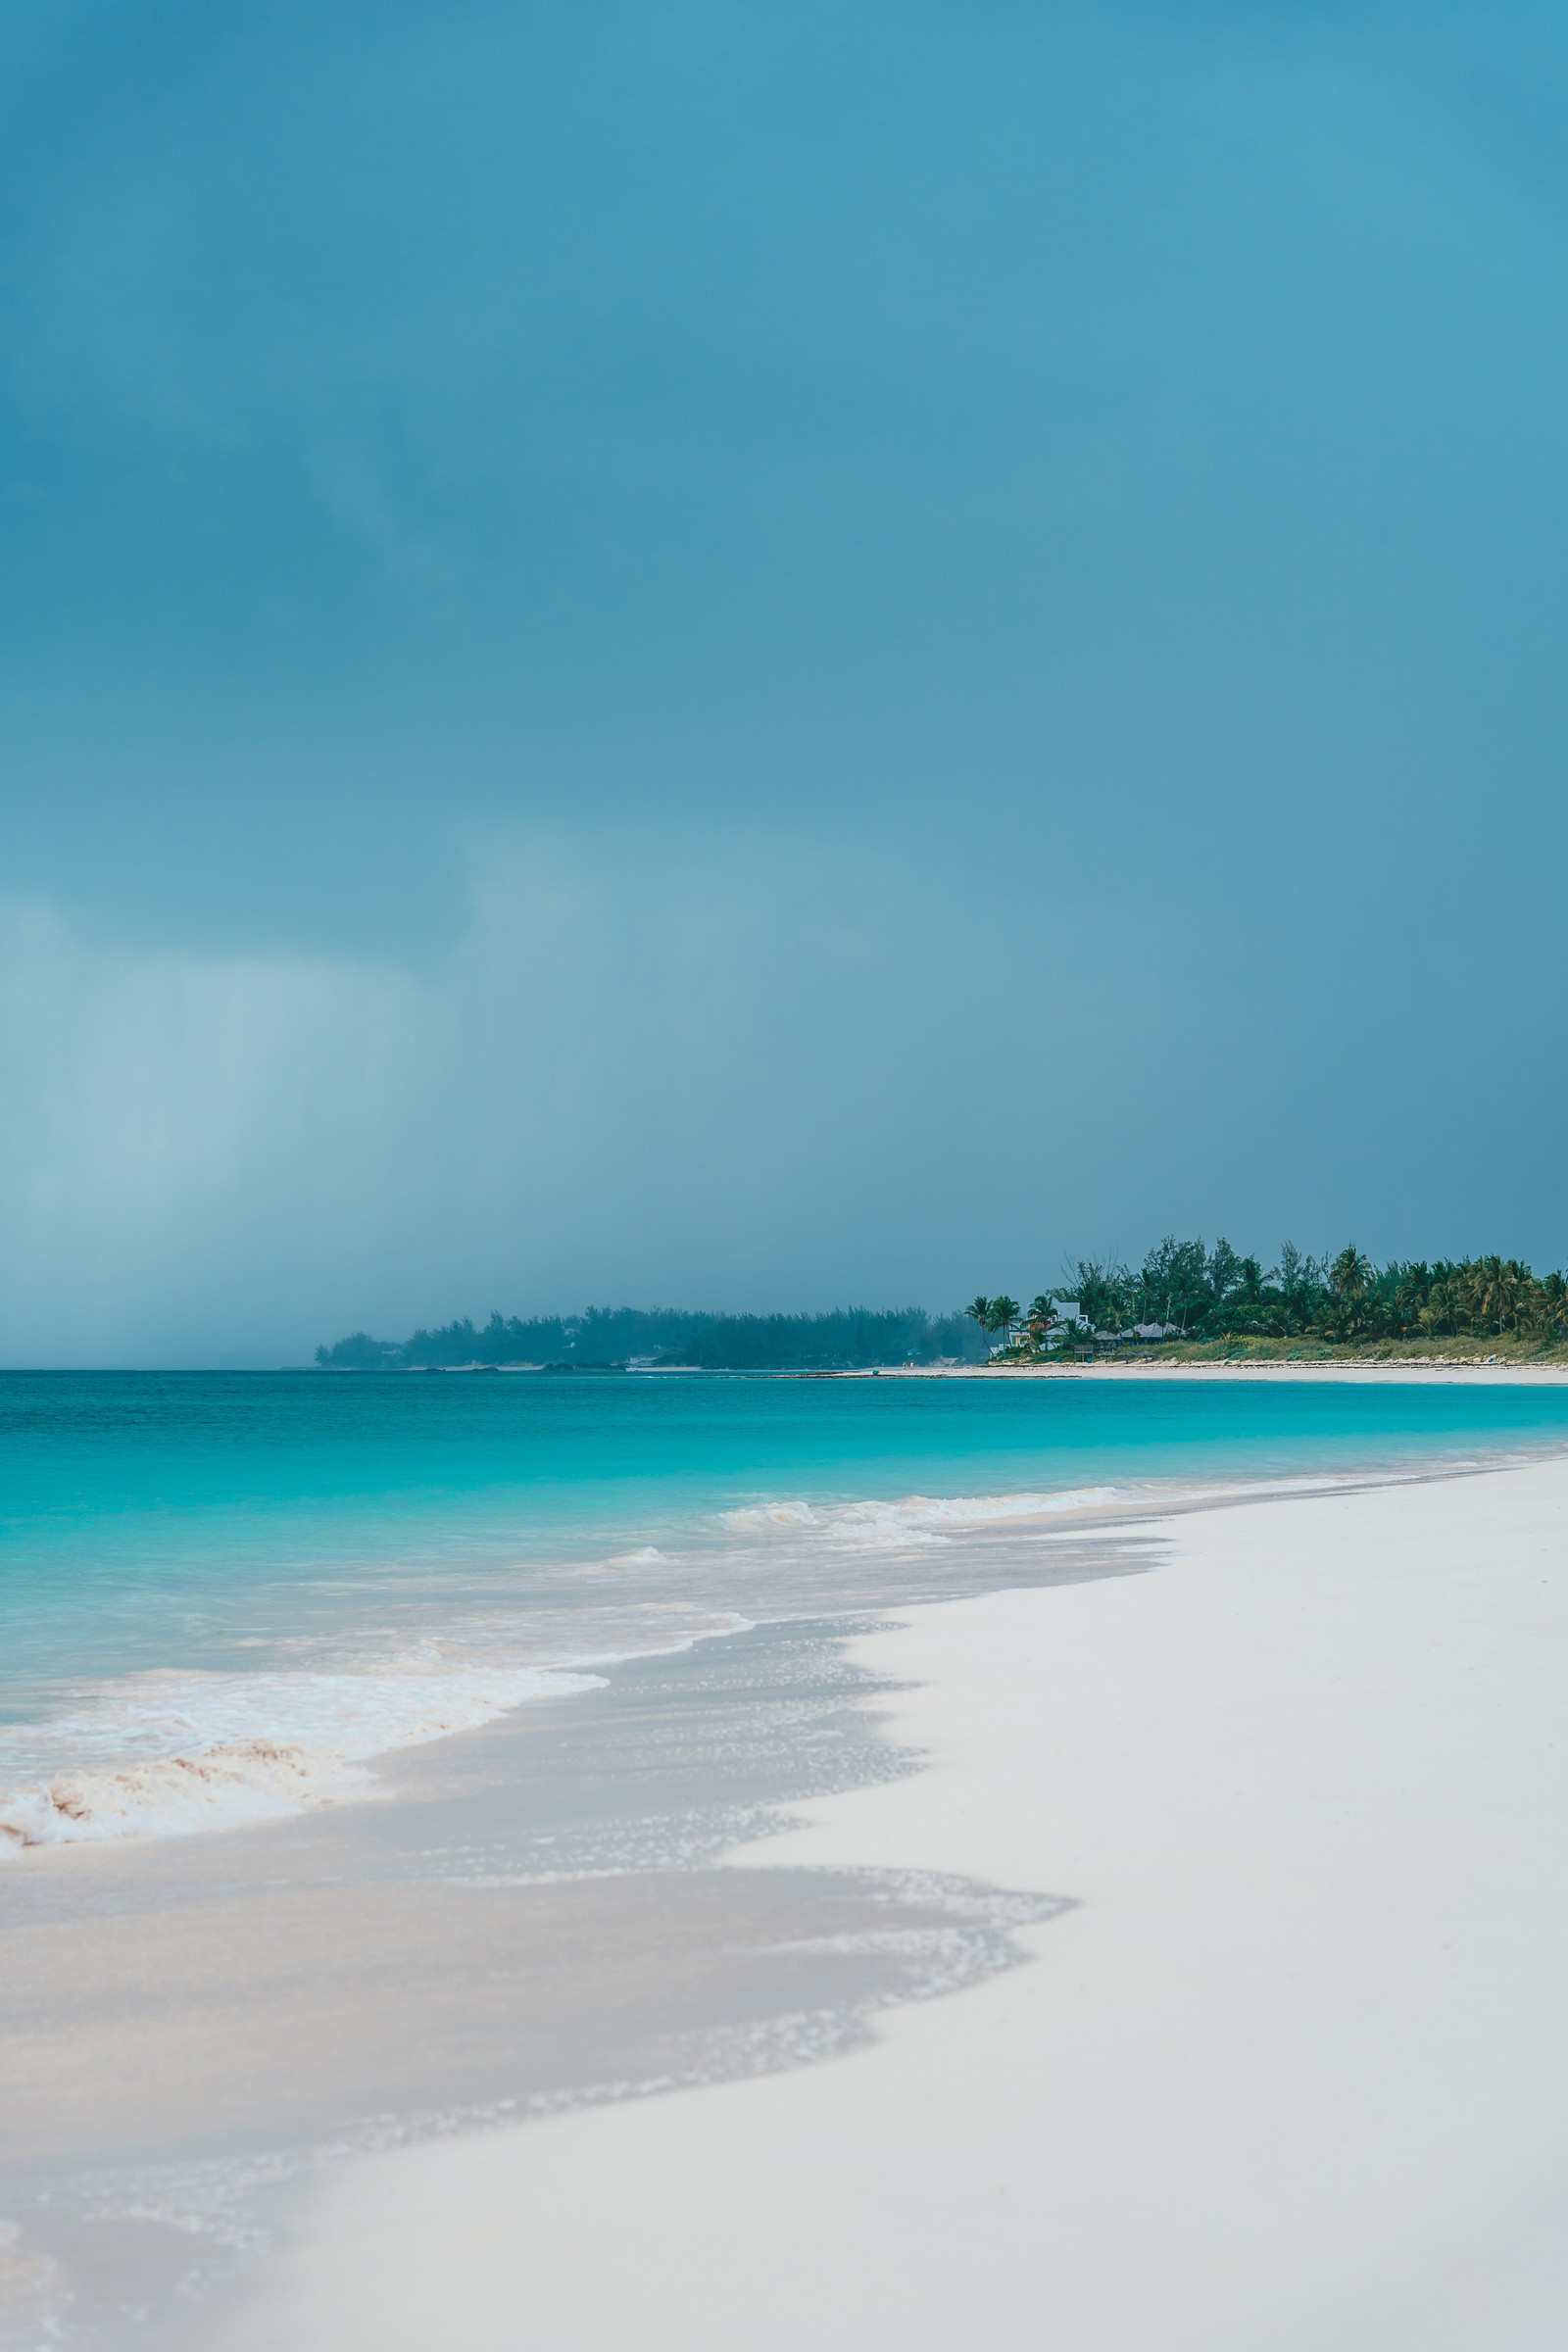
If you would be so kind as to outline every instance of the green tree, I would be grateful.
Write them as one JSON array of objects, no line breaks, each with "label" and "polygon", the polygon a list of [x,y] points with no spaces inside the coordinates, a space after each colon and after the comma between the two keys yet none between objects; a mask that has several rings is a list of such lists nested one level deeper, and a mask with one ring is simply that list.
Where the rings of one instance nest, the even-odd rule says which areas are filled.
[{"label": "green tree", "polygon": [[1018,1320],[1020,1310],[1016,1300],[1004,1294],[990,1300],[991,1330],[1001,1332],[1004,1347],[1010,1343],[1012,1332]]},{"label": "green tree", "polygon": [[1461,1303],[1456,1285],[1439,1278],[1430,1284],[1416,1311],[1417,1325],[1426,1336],[1435,1337],[1444,1332],[1450,1336],[1457,1336]]},{"label": "green tree", "polygon": [[1054,1316],[1054,1302],[1046,1294],[1038,1294],[1024,1311],[1025,1331],[1031,1353],[1039,1354],[1045,1346],[1048,1330]]},{"label": "green tree", "polygon": [[1540,1286],[1539,1311],[1544,1334],[1549,1338],[1559,1338],[1568,1333],[1568,1279],[1564,1273],[1555,1271],[1545,1276]]},{"label": "green tree", "polygon": [[1500,1334],[1507,1328],[1517,1329],[1521,1305],[1530,1280],[1530,1270],[1519,1262],[1493,1255],[1474,1262],[1466,1271],[1466,1301],[1474,1321],[1486,1330]]},{"label": "green tree", "polygon": [[1093,1329],[1118,1329],[1131,1310],[1136,1293],[1134,1284],[1124,1268],[1110,1259],[1102,1261],[1078,1261],[1071,1278],[1081,1312]]},{"label": "green tree", "polygon": [[1274,1292],[1274,1317],[1281,1336],[1297,1336],[1310,1330],[1318,1314],[1324,1280],[1318,1261],[1300,1251],[1293,1242],[1287,1241],[1282,1247],[1279,1265],[1271,1271],[1268,1281]]},{"label": "green tree", "polygon": [[1348,1338],[1360,1336],[1366,1329],[1375,1277],[1371,1262],[1352,1245],[1348,1245],[1334,1260],[1330,1268],[1326,1322],[1333,1336]]},{"label": "green tree", "polygon": [[1142,1311],[1138,1319],[1179,1324],[1183,1337],[1209,1305],[1206,1251],[1201,1240],[1180,1244],[1174,1236],[1169,1236],[1147,1255],[1135,1288]]}]

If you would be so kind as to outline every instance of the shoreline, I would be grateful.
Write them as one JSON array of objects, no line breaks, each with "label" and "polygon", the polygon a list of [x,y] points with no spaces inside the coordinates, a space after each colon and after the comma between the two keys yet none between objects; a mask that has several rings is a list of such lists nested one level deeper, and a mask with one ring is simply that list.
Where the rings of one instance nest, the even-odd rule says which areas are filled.
[{"label": "shoreline", "polygon": [[1164,1360],[1060,1364],[1006,1364],[857,1368],[812,1377],[966,1380],[1214,1381],[1230,1382],[1253,1380],[1323,1382],[1350,1379],[1402,1385],[1418,1374],[1424,1384],[1529,1386],[1568,1386],[1568,1364],[1532,1364],[1429,1358],[1361,1359],[1345,1357],[1298,1362],[1265,1359],[1205,1362]]},{"label": "shoreline", "polygon": [[[420,1753],[508,1721],[534,1704],[559,1702],[603,1687],[605,1675],[756,1630],[757,1622],[784,1625],[818,1615],[935,1604],[963,1595],[899,1591],[891,1584],[766,1610],[759,1621],[731,1611],[727,1621],[626,1649],[593,1648],[475,1674],[472,1666],[453,1665],[441,1672],[417,1655],[402,1710],[409,1720],[372,1738],[306,1738],[275,1719],[206,1742],[194,1735],[164,1751],[61,1767],[31,1781],[0,1782],[0,1883],[19,1867],[38,1869],[49,1854],[102,1852],[150,1852],[190,1839],[242,1838],[377,1804]],[[972,1558],[989,1540],[980,1592],[1072,1574],[1119,1544],[1130,1556],[1167,1522],[1213,1511],[1263,1506],[1282,1498],[1343,1494],[1486,1476],[1511,1459],[1481,1454],[1330,1467],[1117,1484],[1087,1490],[1012,1491],[954,1498],[918,1496],[806,1506],[827,1519],[884,1512],[893,1520],[919,1505],[913,1537],[957,1525]],[[343,1668],[299,1677],[313,1700],[320,1684],[395,1683],[399,1660],[363,1670]],[[142,1704],[143,1685],[160,1686],[159,1670],[103,1685],[124,1704]],[[276,1709],[282,1676],[265,1669],[260,1678]],[[1525,1459],[1568,1454],[1566,1439]],[[466,1687],[476,1680],[502,1686],[476,1698]],[[234,1716],[234,1694],[222,1687],[220,1712]],[[188,1687],[180,1692],[180,1713],[188,1721],[194,1705]],[[214,1675],[219,1687],[240,1679]]]},{"label": "shoreline", "polygon": [[876,1712],[924,1770],[807,1805],[808,1826],[731,1853],[730,1867],[960,1873],[1059,1906],[1017,1936],[1035,1960],[969,1991],[879,2019],[871,2047],[828,2063],[360,2160],[289,2202],[286,2253],[206,2329],[213,2352],[501,2350],[525,2321],[530,2344],[651,2352],[896,2343],[919,2351],[1051,2339],[1106,2352],[1423,2342],[1431,2352],[1543,2352],[1559,2340],[1568,2278],[1560,2231],[1568,2034],[1559,1997],[1568,1910],[1555,1861],[1567,1807],[1568,1464],[1546,1460],[1447,1482],[1269,1500],[1168,1520],[1152,1573],[898,1610],[898,1629],[855,1639],[848,1655],[881,1684]]}]

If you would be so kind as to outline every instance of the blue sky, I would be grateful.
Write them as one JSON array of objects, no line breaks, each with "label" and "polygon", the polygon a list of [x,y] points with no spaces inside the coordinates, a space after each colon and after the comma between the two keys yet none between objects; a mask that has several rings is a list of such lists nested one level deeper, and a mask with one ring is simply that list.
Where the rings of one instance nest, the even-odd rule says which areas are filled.
[{"label": "blue sky", "polygon": [[0,30],[0,1352],[13,1361],[282,1361],[347,1327],[621,1298],[755,1306],[924,1299],[1051,1283],[1066,1252],[1141,1250],[1166,1228],[1413,1254],[1494,1246],[1562,1263],[1568,362],[1568,29],[1547,7],[819,5],[206,6],[19,0]]}]

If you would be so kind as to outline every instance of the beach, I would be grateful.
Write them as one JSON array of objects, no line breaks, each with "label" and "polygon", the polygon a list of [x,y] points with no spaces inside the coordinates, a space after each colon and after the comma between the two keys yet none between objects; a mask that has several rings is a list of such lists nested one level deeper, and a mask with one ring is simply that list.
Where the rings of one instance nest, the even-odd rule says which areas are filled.
[{"label": "beach", "polygon": [[1568,1268],[1563,1099],[1568,411],[1559,388],[1568,14],[1545,7],[368,6],[21,5],[7,10],[0,438],[6,534],[0,877],[0,2352],[1568,2352]]},{"label": "beach", "polygon": [[812,1801],[801,1826],[727,1856],[744,1872],[868,1870],[957,1876],[1050,1899],[1051,1914],[1012,1931],[1026,1960],[963,1991],[877,2015],[862,2045],[821,2063],[361,2158],[281,2193],[275,2255],[207,2312],[202,2341],[224,2352],[665,2348],[1059,2343],[1096,2352],[1318,2352],[1319,2346],[1554,2349],[1568,2316],[1568,2260],[1559,2222],[1568,2180],[1568,1897],[1559,1864],[1568,1788],[1568,1463],[1555,1459],[1417,1484],[1192,1512],[1161,1527],[1148,1572],[921,1606],[850,1644],[888,1734],[921,1769]]},{"label": "beach", "polygon": [[889,1367],[876,1374],[857,1373],[846,1377],[864,1378],[1061,1381],[1145,1384],[1176,1380],[1188,1385],[1264,1381],[1277,1386],[1309,1384],[1406,1385],[1413,1376],[1422,1384],[1492,1388],[1552,1388],[1568,1384],[1568,1367],[1559,1362],[1526,1363],[1428,1356],[1393,1359],[1345,1357],[1300,1362],[1266,1358],[1238,1358],[1228,1361],[1176,1361],[1152,1357],[1094,1361]]},{"label": "beach", "polygon": [[[1562,1562],[1568,1397],[1549,1382],[1130,1376],[1089,1376],[338,1383],[298,1376],[5,1378],[12,1506],[0,1685],[0,2345],[4,2352],[250,2352],[294,2343],[357,2347],[1008,2340],[1044,2311],[1064,2340],[1110,2346],[1289,2338],[1284,2302],[1370,2296],[1352,2278],[1368,2227],[1407,2292],[1411,2230],[1461,2245],[1451,2213],[1525,2215],[1557,2125]],[[1462,2308],[1450,2283],[1423,2342]]]}]

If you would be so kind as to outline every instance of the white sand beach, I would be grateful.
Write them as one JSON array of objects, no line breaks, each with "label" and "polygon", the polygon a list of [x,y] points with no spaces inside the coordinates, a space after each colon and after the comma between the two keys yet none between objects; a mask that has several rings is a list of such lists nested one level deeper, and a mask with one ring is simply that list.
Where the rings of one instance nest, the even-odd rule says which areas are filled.
[{"label": "white sand beach", "polygon": [[858,2352],[1043,2345],[1101,2352],[1555,2352],[1568,2336],[1568,1461],[1449,1480],[1192,1514],[1166,1523],[1161,1562],[1149,1574],[925,1608],[857,1651],[904,1683],[892,1727],[930,1760],[920,1775],[820,1802],[808,1826],[747,1850],[748,1863],[876,1864],[977,1877],[1072,1898],[1073,1910],[1022,1933],[1031,1961],[965,1993],[886,2014],[870,2047],[825,2064],[359,2160],[298,2194],[286,2247],[242,2303],[206,2317],[208,2352]]}]

